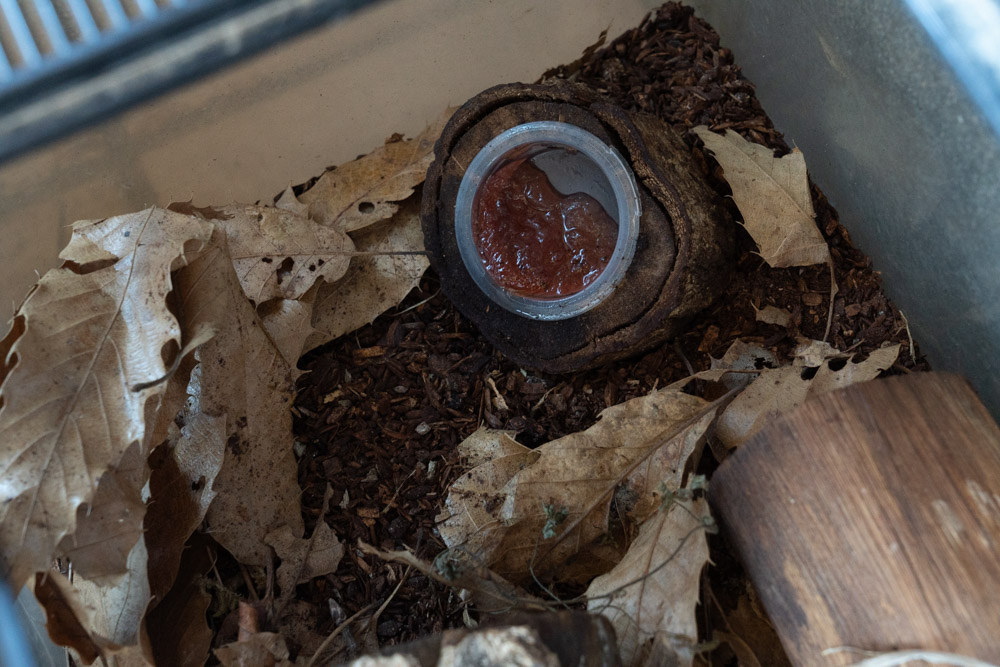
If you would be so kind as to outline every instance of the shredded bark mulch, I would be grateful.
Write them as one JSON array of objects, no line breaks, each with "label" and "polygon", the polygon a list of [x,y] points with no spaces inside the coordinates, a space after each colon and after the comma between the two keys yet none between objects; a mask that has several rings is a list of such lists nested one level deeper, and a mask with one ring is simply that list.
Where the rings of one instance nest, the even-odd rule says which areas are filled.
[{"label": "shredded bark mulch", "polygon": [[[336,573],[299,587],[298,597],[312,605],[317,633],[330,632],[341,620],[372,603],[380,606],[398,584],[404,568],[359,555],[354,546],[359,539],[385,549],[409,548],[430,561],[445,547],[432,529],[447,487],[465,468],[454,452],[457,444],[481,425],[517,431],[517,440],[531,447],[590,426],[604,408],[644,394],[707,367],[737,338],[753,340],[785,356],[795,346],[795,335],[822,340],[826,327],[831,284],[827,266],[771,270],[754,252],[754,243],[740,231],[737,269],[726,296],[697,318],[685,334],[643,356],[582,373],[553,377],[517,367],[494,350],[439,292],[437,278],[431,273],[401,305],[370,325],[306,356],[299,365],[310,371],[300,381],[296,407],[296,438],[301,445],[300,476],[308,530],[316,523],[327,483],[335,491],[326,520],[349,548]],[[570,67],[560,67],[545,74],[589,84],[626,109],[656,113],[680,132],[721,195],[730,191],[688,130],[702,123],[719,132],[729,127],[750,140],[787,153],[788,147],[759,104],[754,91],[713,29],[682,5],[670,2],[627,33]],[[903,316],[886,298],[868,258],[855,247],[821,192],[813,187],[818,223],[832,250],[839,293],[835,296],[829,341],[839,349],[865,354],[890,341],[903,344],[894,373],[928,369],[914,353]],[[381,615],[376,630],[382,645],[406,641],[462,623],[462,605],[453,592],[419,574],[411,572]],[[703,641],[725,626],[726,618],[750,588],[736,560],[721,537],[712,539],[712,559],[699,612]],[[755,321],[755,309],[769,304],[791,311],[795,325],[792,330]],[[509,408],[496,410],[488,380],[492,380]],[[734,659],[722,649],[714,654],[712,664],[727,664]]]}]

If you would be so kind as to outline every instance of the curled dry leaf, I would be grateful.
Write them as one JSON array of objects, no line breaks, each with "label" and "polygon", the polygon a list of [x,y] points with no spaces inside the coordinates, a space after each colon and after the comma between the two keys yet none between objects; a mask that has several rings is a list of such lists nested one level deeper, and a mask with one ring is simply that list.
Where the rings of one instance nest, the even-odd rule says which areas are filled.
[{"label": "curled dry leaf", "polygon": [[312,348],[372,322],[376,317],[397,304],[417,285],[429,265],[424,251],[418,200],[414,198],[405,203],[394,218],[353,234],[359,255],[355,257],[346,276],[337,283],[320,285],[312,318],[312,327],[317,331],[308,338],[304,348]]},{"label": "curled dry leaf", "polygon": [[[537,573],[562,565],[559,577],[585,579],[610,568],[621,554],[595,541],[607,531],[609,509],[613,494],[622,513],[639,522],[655,510],[658,502],[656,491],[661,483],[678,488],[689,459],[699,448],[714,416],[715,405],[675,390],[662,390],[604,410],[595,426],[545,444],[534,450],[514,447],[502,433],[491,439],[479,434],[484,447],[505,454],[471,469],[451,486],[437,528],[451,551],[470,552],[500,575],[520,582],[529,577],[529,566]],[[588,557],[575,559],[572,569],[564,565],[569,558],[585,552]],[[559,537],[543,541],[543,531]]]},{"label": "curled dry leaf", "polygon": [[731,129],[723,135],[713,133],[703,125],[693,130],[704,142],[707,149],[712,152],[723,169],[733,192],[733,197],[744,219],[744,225],[757,244],[762,258],[772,267],[804,266],[827,262],[830,256],[828,247],[816,224],[804,157],[797,149],[780,158],[775,157],[769,148],[748,142]]},{"label": "curled dry leaf", "polygon": [[[701,572],[709,557],[705,528],[712,525],[707,502],[701,498],[690,502],[674,502],[645,521],[625,556],[610,572],[595,579],[587,589],[588,611],[605,616],[614,625],[623,665],[665,664],[691,665],[697,640],[696,606],[698,602]],[[673,659],[669,662],[647,663],[650,654]]]},{"label": "curled dry leaf", "polygon": [[368,154],[324,173],[299,199],[308,206],[309,215],[313,220],[345,232],[351,232],[392,217],[398,210],[398,203],[410,197],[418,185],[422,183],[433,158],[434,144],[455,109],[448,108],[414,139],[402,140],[396,135],[380,147]]},{"label": "curled dry leaf", "polygon": [[60,540],[75,530],[77,509],[94,497],[100,478],[134,442],[143,442],[147,425],[147,408],[164,390],[170,352],[184,347],[179,323],[167,305],[167,295],[172,290],[171,269],[183,261],[186,244],[208,240],[212,224],[158,208],[101,221],[76,223],[71,242],[62,255],[67,264],[44,275],[16,314],[12,330],[0,345],[3,361],[0,371],[0,468],[4,482],[0,490],[0,573],[20,587],[33,571],[46,570]]},{"label": "curled dry leaf", "polygon": [[[773,416],[789,411],[800,405],[808,398],[857,383],[872,380],[895,363],[900,349],[899,344],[873,351],[866,360],[859,362],[844,359],[840,356],[826,357],[816,366],[807,366],[802,360],[791,366],[765,370],[721,413],[716,426],[716,435],[730,449],[747,441]],[[804,359],[815,360],[816,346],[806,346]]]}]

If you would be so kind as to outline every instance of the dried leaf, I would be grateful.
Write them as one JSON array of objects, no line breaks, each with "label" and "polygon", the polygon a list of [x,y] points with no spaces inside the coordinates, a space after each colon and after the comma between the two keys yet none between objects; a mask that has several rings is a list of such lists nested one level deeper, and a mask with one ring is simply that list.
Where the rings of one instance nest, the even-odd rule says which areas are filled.
[{"label": "dried leaf", "polygon": [[830,256],[828,247],[816,225],[804,156],[796,149],[784,157],[776,158],[771,150],[763,146],[748,142],[731,129],[723,135],[715,134],[703,125],[692,130],[702,139],[724,170],[726,179],[733,191],[733,197],[744,218],[744,225],[757,244],[763,259],[772,267],[804,266],[827,262]]},{"label": "dried leaf", "polygon": [[62,255],[68,265],[46,273],[17,313],[14,327],[1,347],[7,350],[0,392],[0,537],[0,571],[19,587],[33,571],[45,570],[62,538],[75,530],[77,508],[93,498],[100,479],[132,443],[144,441],[147,404],[162,394],[169,368],[165,353],[183,347],[180,325],[167,306],[167,295],[172,289],[171,268],[182,260],[187,242],[204,242],[212,232],[210,223],[155,208],[138,213],[74,225],[74,236]]},{"label": "dried leaf", "polygon": [[161,667],[202,667],[208,658],[214,633],[208,625],[206,613],[213,599],[200,584],[201,579],[212,567],[212,556],[200,537],[196,535],[182,552],[182,561],[178,568],[178,576],[169,591],[148,614],[145,623],[148,642],[156,664]]},{"label": "dried leaf", "polygon": [[226,233],[229,253],[246,296],[257,305],[271,299],[299,299],[321,278],[333,283],[345,274],[354,250],[352,240],[343,232],[320,224],[284,208],[252,205],[234,205],[218,208],[197,208],[184,203],[170,204],[171,209],[212,220]]},{"label": "dried leaf", "polygon": [[752,373],[712,373],[716,371],[754,371],[766,368],[773,368],[779,365],[777,360],[771,352],[757,345],[747,343],[741,340],[735,340],[720,359],[711,359],[710,369],[709,373],[700,373],[696,376],[714,381],[720,381],[730,389],[745,387],[758,376]]},{"label": "dried leaf", "polygon": [[798,338],[798,344],[793,353],[793,365],[801,367],[817,367],[821,365],[829,359],[838,358],[846,358],[852,355],[839,351],[832,345],[824,341],[811,340],[804,338]]},{"label": "dried leaf", "polygon": [[305,349],[317,346],[370,323],[378,316],[401,301],[419,282],[429,264],[424,251],[418,201],[412,200],[405,203],[394,219],[353,234],[359,256],[355,257],[346,276],[336,284],[324,284],[319,288],[311,324],[318,331],[306,341]]},{"label": "dried leaf", "polygon": [[658,655],[670,655],[678,666],[692,664],[697,637],[695,609],[698,602],[701,571],[708,559],[708,548],[704,530],[711,522],[707,503],[701,498],[688,503],[675,502],[664,511],[659,512],[642,524],[639,534],[620,563],[610,572],[595,579],[587,589],[588,611],[605,616],[614,625],[623,665],[643,665],[657,642]]},{"label": "dried leaf", "polygon": [[311,324],[316,296],[324,283],[318,283],[299,299],[274,299],[258,306],[257,311],[267,335],[282,357],[286,365],[292,369],[293,378],[301,374],[297,367],[298,360],[305,351],[306,342],[315,332]]},{"label": "dried leaf", "polygon": [[215,650],[215,655],[224,667],[291,667],[292,663],[288,660],[289,654],[284,638],[279,634],[267,632],[254,634],[247,640],[230,643]]},{"label": "dried leaf", "polygon": [[290,369],[266,333],[253,306],[245,298],[228,253],[228,238],[217,230],[208,246],[176,275],[186,327],[196,327],[207,321],[219,334],[196,352],[199,365],[193,372],[189,395],[189,414],[225,419],[224,429],[213,423],[199,428],[207,447],[224,447],[224,462],[213,487],[216,494],[205,521],[214,538],[241,562],[263,566],[270,561],[270,548],[263,542],[266,534],[285,524],[296,534],[301,536],[302,528],[296,463],[293,457],[290,408],[292,392]]},{"label": "dried leaf", "polygon": [[480,428],[460,443],[457,447],[458,454],[465,459],[469,466],[475,467],[505,456],[530,452],[531,450],[513,439],[516,431],[495,430],[486,428]]},{"label": "dried leaf", "polygon": [[75,577],[72,585],[79,600],[90,612],[88,616],[79,620],[92,633],[120,647],[136,646],[139,642],[140,626],[150,599],[149,581],[146,575],[147,553],[145,540],[139,540],[128,555],[128,573],[111,584],[91,582],[81,577]]},{"label": "dried leaf", "polygon": [[65,646],[74,651],[76,656],[83,665],[90,665],[108,648],[113,648],[107,641],[93,635],[88,629],[90,611],[80,602],[68,580],[61,573],[51,571],[43,573],[38,573],[34,579],[32,589],[37,599],[45,612],[47,620],[46,627],[50,638],[58,645]]},{"label": "dried leaf", "polygon": [[283,606],[292,598],[297,584],[306,582],[313,578],[334,572],[344,554],[344,548],[324,519],[329,507],[329,502],[332,495],[332,488],[328,486],[325,496],[320,517],[310,537],[306,539],[295,536],[289,526],[282,526],[265,536],[265,542],[273,547],[281,562],[277,570],[277,578],[280,590],[279,602]]},{"label": "dried leaf", "polygon": [[725,623],[729,631],[728,636],[718,633],[719,639],[728,642],[739,659],[741,666],[753,667],[755,663],[770,667],[791,667],[789,660],[781,646],[780,640],[773,626],[763,613],[758,611],[755,605],[746,594],[738,599],[736,609],[725,615]]},{"label": "dried leaf", "polygon": [[[688,460],[699,447],[714,415],[714,407],[706,401],[679,391],[663,390],[604,410],[599,421],[589,429],[549,442],[534,450],[527,450],[499,457],[470,470],[451,486],[437,527],[449,548],[471,552],[502,576],[518,581],[527,578],[532,561],[536,572],[553,568],[585,549],[606,532],[612,492],[620,502],[621,511],[640,521],[658,505],[656,490],[661,483],[679,487]],[[582,560],[576,577],[607,569],[611,564],[594,557]],[[554,548],[541,540],[548,523],[549,532],[560,535]],[[569,578],[568,569],[560,569],[561,579]]]},{"label": "dried leaf", "polygon": [[[317,618],[329,615],[329,609],[324,615],[316,605],[296,598],[290,602],[281,613],[277,621],[277,631],[292,644],[298,647],[298,654],[300,661],[303,656],[312,656],[319,650],[328,635],[317,633]],[[323,607],[328,606],[323,602]],[[330,664],[321,662],[318,664]]]},{"label": "dried leaf", "polygon": [[58,550],[72,562],[76,575],[95,581],[101,581],[124,575],[128,570],[128,556],[142,535],[142,524],[147,508],[141,491],[150,476],[144,455],[140,454],[140,442],[135,442],[128,449],[117,464],[101,476],[96,494],[91,502],[80,506],[77,512],[77,527],[74,533],[66,536],[60,542]]},{"label": "dried leaf", "polygon": [[793,324],[793,316],[788,310],[769,305],[764,308],[756,311],[756,321],[762,322],[779,326],[786,328],[790,328]]},{"label": "dried leaf", "polygon": [[[845,361],[837,357],[827,358],[816,368],[813,376],[809,367],[799,364],[762,371],[755,381],[739,394],[720,416],[716,426],[716,435],[727,447],[732,448],[744,443],[760,430],[775,415],[787,412],[800,405],[808,398],[857,383],[874,379],[883,371],[892,366],[899,355],[899,344],[874,351],[863,362]],[[845,364],[835,371],[830,365],[836,360]],[[809,348],[807,359],[815,359],[815,348]]]},{"label": "dried leaf", "polygon": [[351,232],[394,216],[399,208],[398,203],[410,197],[418,185],[424,181],[427,170],[434,158],[433,152],[434,144],[455,109],[447,109],[413,140],[392,140],[368,154],[324,173],[310,189],[300,195],[299,200],[308,206],[309,217],[321,223],[345,232]]},{"label": "dried leaf", "polygon": [[[217,494],[215,482],[222,467],[224,454],[225,418],[200,413],[185,413],[183,425],[175,441],[164,443],[153,452],[149,459],[152,472],[149,481],[150,500],[144,524],[148,556],[146,568],[152,597],[156,600],[162,599],[173,587],[179,571],[185,544],[204,519]],[[200,378],[193,372],[188,387],[193,394]]]}]

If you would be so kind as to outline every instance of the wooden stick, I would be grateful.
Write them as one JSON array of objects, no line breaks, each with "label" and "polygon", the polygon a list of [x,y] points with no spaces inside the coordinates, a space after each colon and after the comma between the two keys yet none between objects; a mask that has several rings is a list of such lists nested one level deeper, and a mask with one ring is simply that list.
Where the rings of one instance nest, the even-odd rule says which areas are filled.
[{"label": "wooden stick", "polygon": [[950,652],[997,663],[1000,656],[1000,431],[965,380],[950,374],[916,373],[858,385],[814,399],[771,424],[721,465],[711,481],[710,497],[728,536],[734,542],[791,659],[795,665],[845,665],[854,661],[848,653],[824,650],[843,646],[879,652],[913,649]]}]

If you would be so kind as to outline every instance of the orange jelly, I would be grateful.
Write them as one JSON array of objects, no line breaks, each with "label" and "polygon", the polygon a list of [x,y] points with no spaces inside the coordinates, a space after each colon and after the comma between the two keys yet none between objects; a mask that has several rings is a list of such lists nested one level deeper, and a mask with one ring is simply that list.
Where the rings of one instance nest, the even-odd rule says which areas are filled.
[{"label": "orange jelly", "polygon": [[556,298],[575,294],[594,281],[606,267],[614,251],[618,234],[618,225],[597,200],[584,193],[564,195],[555,189],[544,172],[525,158],[510,161],[493,171],[478,190],[473,208],[473,231],[479,253],[488,274],[502,288],[522,296],[537,298]]}]

